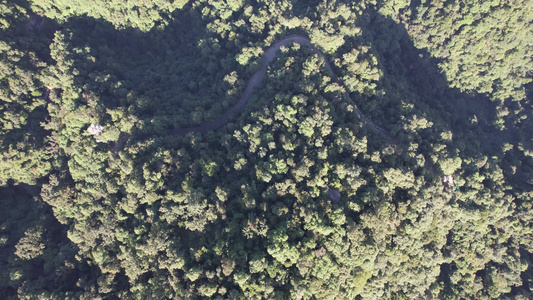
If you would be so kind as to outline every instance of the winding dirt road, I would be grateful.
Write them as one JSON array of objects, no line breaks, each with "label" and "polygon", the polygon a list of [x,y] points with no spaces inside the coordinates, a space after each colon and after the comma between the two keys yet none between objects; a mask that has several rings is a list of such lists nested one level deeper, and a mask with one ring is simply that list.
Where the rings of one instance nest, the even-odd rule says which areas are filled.
[{"label": "winding dirt road", "polygon": [[[213,121],[208,122],[195,127],[180,128],[169,130],[168,134],[175,135],[184,135],[188,133],[204,133],[208,131],[218,129],[228,122],[231,116],[235,113],[241,112],[249,101],[251,97],[254,88],[258,86],[266,73],[268,66],[275,58],[280,47],[285,46],[291,43],[296,43],[307,46],[316,54],[322,58],[328,71],[332,74],[333,79],[337,80],[337,77],[331,65],[322,52],[316,48],[306,36],[300,35],[289,35],[278,41],[265,51],[261,68],[251,77],[242,96],[236,104],[228,110],[219,118]],[[346,91],[344,96],[353,103],[357,114],[360,120],[371,126],[389,139],[393,140],[390,136],[387,131],[375,124],[364,115],[357,107]]]}]

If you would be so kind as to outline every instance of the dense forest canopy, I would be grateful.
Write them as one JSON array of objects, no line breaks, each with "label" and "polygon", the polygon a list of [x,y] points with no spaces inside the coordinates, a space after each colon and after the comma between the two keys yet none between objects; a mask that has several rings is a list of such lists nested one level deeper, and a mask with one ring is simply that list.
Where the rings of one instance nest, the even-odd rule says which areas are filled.
[{"label": "dense forest canopy", "polygon": [[[533,291],[533,4],[530,0],[366,1],[324,0],[169,0],[87,1],[16,0],[0,2],[0,204],[0,295],[7,299],[266,299],[502,299],[529,299]],[[183,128],[199,128],[219,119],[224,121],[203,132]]]}]

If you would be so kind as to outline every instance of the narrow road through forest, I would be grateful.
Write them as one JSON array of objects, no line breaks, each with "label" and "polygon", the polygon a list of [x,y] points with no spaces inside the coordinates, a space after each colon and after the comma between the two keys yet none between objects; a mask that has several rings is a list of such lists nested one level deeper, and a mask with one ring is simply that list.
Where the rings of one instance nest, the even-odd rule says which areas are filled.
[{"label": "narrow road through forest", "polygon": [[[172,135],[184,135],[188,133],[204,133],[208,131],[218,129],[228,122],[231,116],[235,113],[241,112],[249,101],[251,97],[254,88],[258,86],[266,73],[269,64],[273,61],[277,54],[277,52],[282,46],[286,46],[292,42],[307,46],[316,54],[323,59],[327,70],[330,72],[333,78],[338,81],[333,69],[331,65],[322,52],[313,45],[308,37],[301,35],[289,35],[278,41],[265,51],[261,68],[251,77],[242,96],[236,104],[228,110],[219,118],[213,121],[207,122],[194,127],[171,129],[168,133]],[[357,107],[346,91],[344,96],[353,103],[357,114],[360,120],[371,126],[389,139],[393,140],[390,136],[387,131],[375,124],[362,113]]]}]

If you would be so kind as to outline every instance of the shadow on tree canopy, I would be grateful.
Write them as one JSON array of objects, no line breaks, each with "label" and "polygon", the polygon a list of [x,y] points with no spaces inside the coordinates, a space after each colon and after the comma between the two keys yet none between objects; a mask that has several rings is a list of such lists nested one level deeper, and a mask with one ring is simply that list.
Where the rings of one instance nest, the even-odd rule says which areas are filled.
[{"label": "shadow on tree canopy", "polygon": [[[199,188],[190,192],[186,200],[173,193],[187,188],[189,178],[196,177],[203,185],[211,185],[215,179],[208,179],[218,166],[205,160],[216,158],[224,161],[217,177],[226,183],[236,181],[223,166],[235,163],[225,156],[223,144],[233,131],[228,126],[208,134],[208,138],[191,136],[185,139],[167,137],[167,133],[174,128],[187,127],[215,119],[235,103],[252,73],[251,67],[237,64],[236,57],[247,42],[253,39],[240,32],[235,40],[219,36],[210,31],[204,18],[193,11],[180,10],[173,13],[173,19],[167,26],[154,28],[146,33],[133,29],[117,30],[111,23],[85,16],[72,17],[57,30],[51,52],[58,71],[72,77],[72,95],[58,95],[58,112],[63,107],[72,108],[81,123],[98,123],[115,128],[116,132],[131,136],[132,154],[110,147],[120,159],[133,154],[132,165],[109,160],[108,167],[115,163],[136,185],[145,202],[129,204],[128,192],[109,180],[106,187],[117,192],[90,203],[93,207],[104,207],[93,215],[112,215],[121,209],[128,210],[120,215],[122,226],[135,229],[135,234],[144,238],[152,231],[168,230],[173,247],[188,255],[189,262],[211,271],[216,270],[218,262],[210,260],[201,261],[203,248],[214,249],[218,240],[231,240],[229,254],[239,267],[246,266],[248,253],[255,255],[267,247],[267,237],[242,240],[242,228],[259,231],[257,223],[245,223],[245,213],[253,220],[260,214],[259,205],[252,205],[250,209],[236,200],[226,199],[231,205],[225,214],[226,220],[218,219],[192,229],[183,224],[162,228],[155,228],[157,213],[162,210],[160,201],[149,201],[165,194],[181,205],[176,207],[201,218],[207,208],[206,192]],[[437,159],[433,164],[439,165],[441,160],[459,158],[465,161],[504,156],[503,143],[518,146],[520,130],[507,126],[500,130],[493,125],[501,122],[496,106],[481,95],[466,94],[450,87],[438,68],[439,61],[426,52],[415,48],[403,26],[369,9],[363,19],[361,36],[346,39],[339,51],[345,53],[360,45],[368,46],[377,59],[377,64],[383,74],[376,85],[377,93],[351,92],[351,98],[372,121],[388,131],[407,150],[402,157],[386,156],[384,165],[398,165],[407,169],[413,161],[407,154],[416,151],[428,160],[434,155]],[[192,150],[177,159],[192,163],[184,172],[181,182],[173,174],[167,176],[168,182],[156,189],[158,194],[144,195],[143,175],[150,173],[148,159],[155,155],[179,147]],[[268,184],[261,183],[239,188],[245,196],[258,197],[249,201],[258,202],[270,194],[260,190]],[[367,128],[370,146],[371,150],[380,150],[384,148],[380,133]],[[280,200],[268,208],[281,216],[289,210]],[[137,277],[147,282],[158,275],[142,269]],[[117,289],[129,288],[125,274],[120,272]],[[422,169],[417,171],[433,181],[441,180],[435,173]],[[524,164],[518,168],[516,176],[526,176],[531,169]],[[231,127],[236,127],[248,121],[248,115],[240,115]],[[398,189],[395,200],[407,202],[409,195]],[[147,137],[153,145],[140,150],[132,146],[143,143]],[[465,164],[469,167],[460,175],[466,177],[476,172],[471,163]],[[165,161],[155,161],[155,165],[164,172]],[[196,151],[198,143],[211,152]],[[217,190],[216,198],[225,198],[224,191]],[[342,78],[345,71],[337,66],[338,77]],[[117,134],[107,140],[111,143],[120,139]],[[295,235],[298,242],[308,237]],[[524,181],[518,180],[512,185],[524,185]],[[493,183],[487,180],[482,183],[489,187]],[[286,235],[281,229],[275,234]],[[447,264],[442,270],[453,268]],[[227,284],[237,289],[235,283]],[[341,199],[339,206],[346,205]],[[196,229],[205,227],[205,232]]]}]

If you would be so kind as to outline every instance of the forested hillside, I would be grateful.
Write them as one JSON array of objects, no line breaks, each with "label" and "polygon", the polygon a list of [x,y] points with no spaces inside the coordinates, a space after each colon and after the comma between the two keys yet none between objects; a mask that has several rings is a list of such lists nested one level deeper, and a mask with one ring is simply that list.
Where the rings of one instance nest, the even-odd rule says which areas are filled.
[{"label": "forested hillside", "polygon": [[529,299],[533,293],[533,4],[530,0],[366,1],[326,0],[165,0],[89,1],[16,0],[0,2],[0,205],[0,299]]}]

